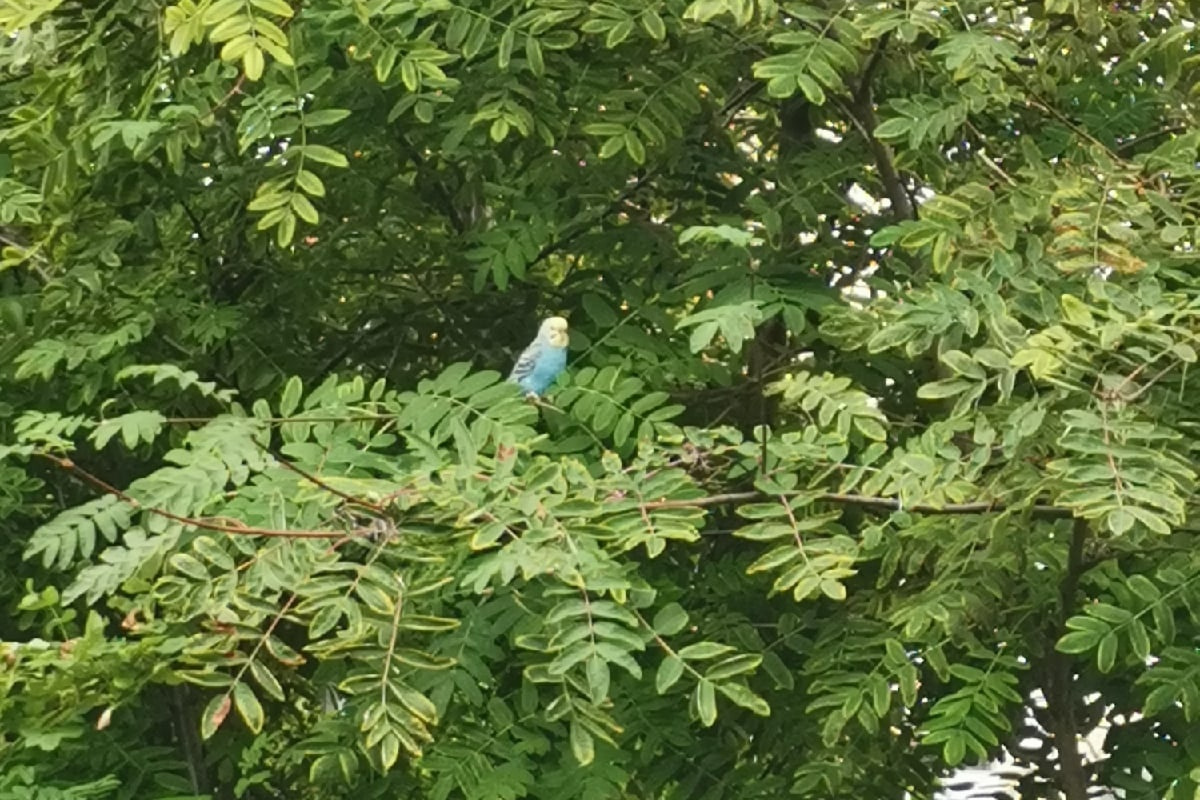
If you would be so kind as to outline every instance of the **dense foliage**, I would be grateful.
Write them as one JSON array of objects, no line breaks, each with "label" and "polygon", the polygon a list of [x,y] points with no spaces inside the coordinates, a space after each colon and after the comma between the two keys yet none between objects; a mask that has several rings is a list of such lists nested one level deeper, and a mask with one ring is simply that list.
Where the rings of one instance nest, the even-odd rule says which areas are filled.
[{"label": "dense foliage", "polygon": [[[773,0],[10,0],[0,5],[0,239],[0,731],[0,798],[305,797],[554,798],[931,797],[951,767],[1013,753],[1028,797],[1084,798],[1090,787],[1119,787],[1129,799],[1200,797],[1200,548],[1195,547],[1197,410],[1189,400],[1200,315],[1195,27],[1184,3],[780,2]],[[501,377],[549,313],[568,315],[573,333],[568,371],[539,405]],[[1077,738],[1108,725],[1104,760],[1083,756]]]}]

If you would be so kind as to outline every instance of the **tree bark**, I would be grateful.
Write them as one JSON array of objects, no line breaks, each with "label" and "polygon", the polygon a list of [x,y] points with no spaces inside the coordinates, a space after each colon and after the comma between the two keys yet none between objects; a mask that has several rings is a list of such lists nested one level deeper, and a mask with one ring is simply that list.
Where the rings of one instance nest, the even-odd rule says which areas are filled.
[{"label": "tree bark", "polygon": [[1089,780],[1078,745],[1079,735],[1071,656],[1053,650],[1054,644],[1065,630],[1065,622],[1071,615],[1075,607],[1075,597],[1083,568],[1083,548],[1089,532],[1085,520],[1075,519],[1072,539],[1069,546],[1067,563],[1060,589],[1060,612],[1054,632],[1048,643],[1047,671],[1044,689],[1047,705],[1049,727],[1058,755],[1058,777],[1059,787],[1065,800],[1087,800]]},{"label": "tree bark", "polygon": [[184,686],[166,688],[172,710],[172,720],[179,745],[188,766],[189,774],[194,794],[208,794],[211,790],[211,783],[205,762],[202,743],[198,734],[198,722],[199,716],[192,707],[189,688]]}]

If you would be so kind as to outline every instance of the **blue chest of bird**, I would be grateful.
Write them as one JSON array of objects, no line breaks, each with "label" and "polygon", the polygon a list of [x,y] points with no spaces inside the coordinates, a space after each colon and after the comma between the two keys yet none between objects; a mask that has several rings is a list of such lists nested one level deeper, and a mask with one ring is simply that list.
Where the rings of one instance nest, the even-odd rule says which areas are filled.
[{"label": "blue chest of bird", "polygon": [[518,359],[509,377],[510,381],[518,384],[526,393],[540,397],[554,382],[566,366],[566,351],[569,341],[567,321],[561,317],[551,317],[542,322],[537,337],[522,353]]}]

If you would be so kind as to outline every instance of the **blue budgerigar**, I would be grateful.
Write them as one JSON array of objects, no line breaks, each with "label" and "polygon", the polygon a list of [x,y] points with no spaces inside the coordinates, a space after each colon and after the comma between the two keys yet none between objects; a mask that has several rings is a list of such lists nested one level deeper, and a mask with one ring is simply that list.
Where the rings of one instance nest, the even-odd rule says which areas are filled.
[{"label": "blue budgerigar", "polygon": [[537,336],[519,357],[508,379],[517,384],[529,395],[541,396],[566,366],[566,352],[569,341],[567,320],[557,316],[547,318],[542,322]]}]

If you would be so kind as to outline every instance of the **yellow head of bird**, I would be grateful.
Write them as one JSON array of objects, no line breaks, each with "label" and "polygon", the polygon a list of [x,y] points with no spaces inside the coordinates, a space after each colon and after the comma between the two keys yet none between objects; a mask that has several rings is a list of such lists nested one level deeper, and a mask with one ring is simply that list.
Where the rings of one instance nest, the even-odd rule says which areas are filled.
[{"label": "yellow head of bird", "polygon": [[557,316],[546,318],[542,323],[540,330],[540,337],[553,348],[567,348],[569,340],[567,319]]}]

